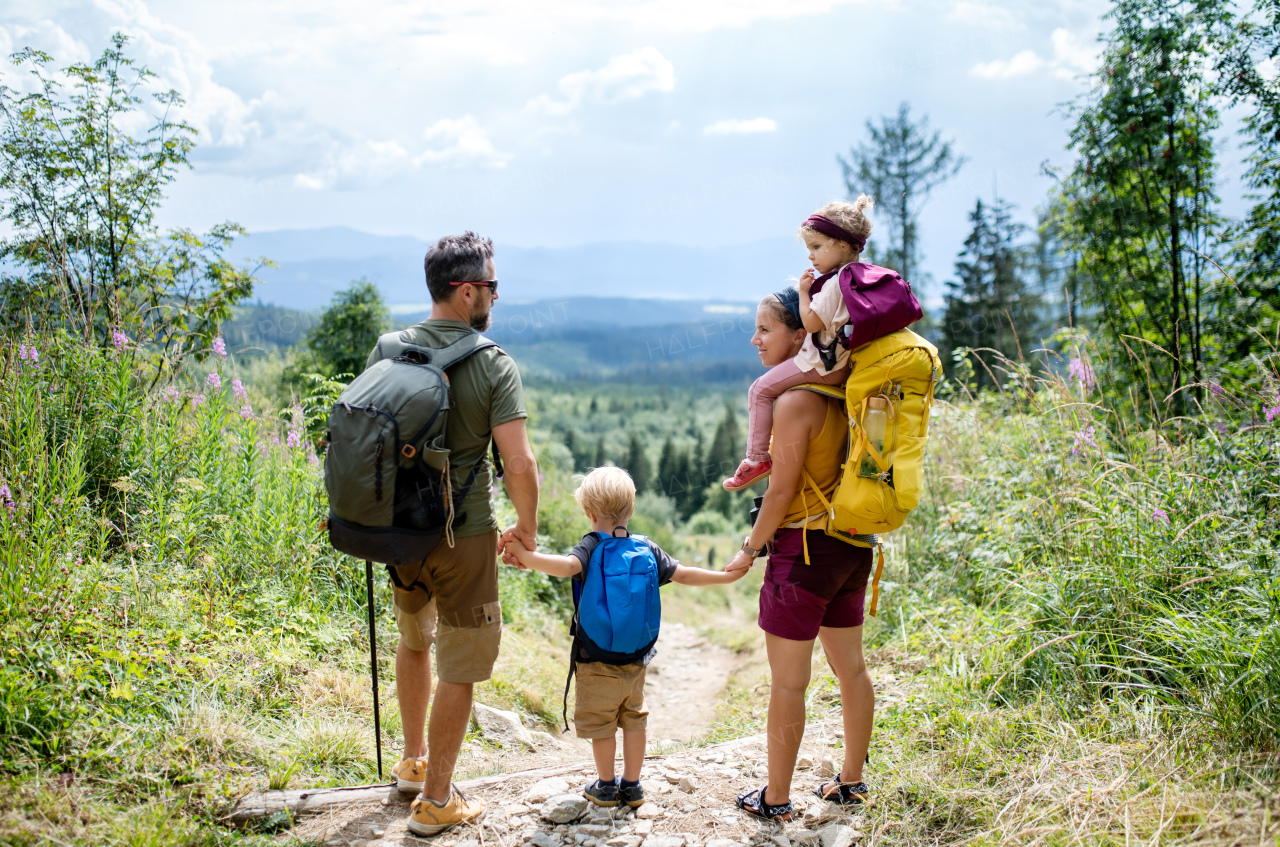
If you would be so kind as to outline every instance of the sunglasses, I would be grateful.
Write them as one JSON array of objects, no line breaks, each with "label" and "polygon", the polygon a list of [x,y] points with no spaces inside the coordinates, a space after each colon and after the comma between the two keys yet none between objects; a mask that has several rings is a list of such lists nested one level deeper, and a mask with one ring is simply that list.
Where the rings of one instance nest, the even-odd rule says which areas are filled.
[{"label": "sunglasses", "polygon": [[492,294],[496,295],[499,281],[497,278],[489,280],[482,280],[460,281],[450,282],[449,285],[457,286],[467,284],[478,286],[490,287]]}]

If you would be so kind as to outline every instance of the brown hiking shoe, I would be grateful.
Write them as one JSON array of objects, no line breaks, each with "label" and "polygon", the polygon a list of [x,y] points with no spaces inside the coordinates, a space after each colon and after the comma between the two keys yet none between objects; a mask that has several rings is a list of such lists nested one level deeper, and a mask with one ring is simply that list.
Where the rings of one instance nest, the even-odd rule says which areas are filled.
[{"label": "brown hiking shoe", "polygon": [[419,793],[424,787],[427,762],[426,758],[405,758],[391,769],[396,778],[397,787],[400,791],[408,793]]},{"label": "brown hiking shoe", "polygon": [[409,830],[418,835],[430,836],[435,835],[457,825],[477,820],[484,814],[486,807],[482,801],[472,800],[461,793],[455,786],[451,786],[451,793],[449,798],[444,804],[419,796],[413,801],[408,826]]}]

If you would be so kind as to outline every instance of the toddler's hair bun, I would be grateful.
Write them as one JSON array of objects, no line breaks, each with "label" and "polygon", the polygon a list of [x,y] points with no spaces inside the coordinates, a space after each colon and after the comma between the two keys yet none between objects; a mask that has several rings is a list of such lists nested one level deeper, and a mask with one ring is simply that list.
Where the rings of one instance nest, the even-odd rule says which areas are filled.
[{"label": "toddler's hair bun", "polygon": [[853,203],[853,211],[860,213],[869,213],[874,209],[875,203],[874,199],[869,195],[861,193]]}]

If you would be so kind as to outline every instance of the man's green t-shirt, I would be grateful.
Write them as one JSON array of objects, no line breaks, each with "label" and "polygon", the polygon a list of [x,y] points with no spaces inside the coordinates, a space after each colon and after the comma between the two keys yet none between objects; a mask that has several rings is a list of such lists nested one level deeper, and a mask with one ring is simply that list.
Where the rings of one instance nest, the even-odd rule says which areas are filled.
[{"label": "man's green t-shirt", "polygon": [[[459,507],[459,513],[465,513],[467,520],[454,531],[455,537],[468,537],[486,533],[497,527],[490,498],[494,475],[489,456],[492,428],[512,420],[527,418],[520,375],[513,359],[500,349],[490,348],[477,353],[448,371],[453,403],[446,425],[445,442],[450,451],[451,485],[458,492],[470,474],[474,462],[481,462],[471,489]],[[473,331],[469,325],[461,321],[428,319],[405,330],[409,342],[433,348],[444,347]],[[366,368],[381,359],[376,346],[368,358]]]}]

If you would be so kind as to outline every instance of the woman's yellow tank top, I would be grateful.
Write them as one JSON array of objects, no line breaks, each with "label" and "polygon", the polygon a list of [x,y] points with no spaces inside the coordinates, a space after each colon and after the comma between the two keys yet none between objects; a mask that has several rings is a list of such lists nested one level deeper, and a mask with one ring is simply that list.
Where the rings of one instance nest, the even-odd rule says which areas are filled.
[{"label": "woman's yellow tank top", "polygon": [[[848,421],[841,404],[833,399],[826,398],[826,415],[822,428],[808,443],[803,469],[819,488],[829,502],[840,478],[842,466],[845,460],[848,431]],[[825,527],[826,511],[821,501],[807,485],[802,474],[798,489],[783,520],[783,526],[802,521],[808,529],[821,529]]]}]

